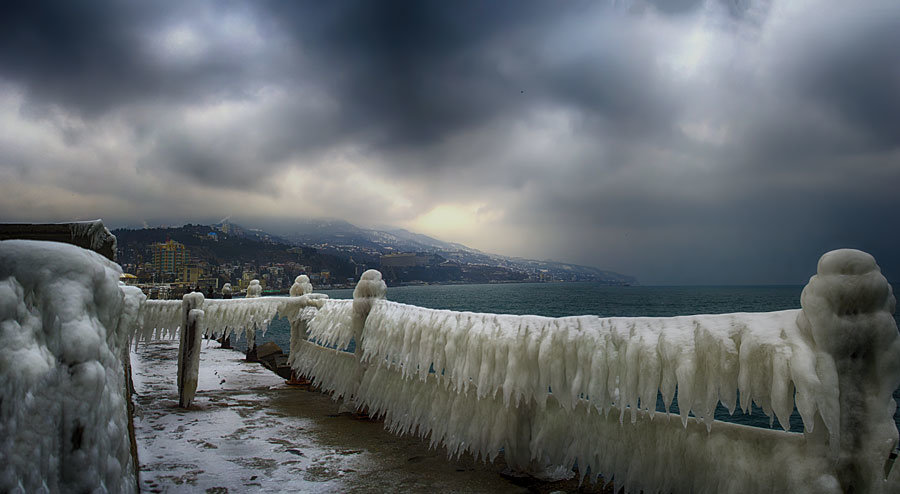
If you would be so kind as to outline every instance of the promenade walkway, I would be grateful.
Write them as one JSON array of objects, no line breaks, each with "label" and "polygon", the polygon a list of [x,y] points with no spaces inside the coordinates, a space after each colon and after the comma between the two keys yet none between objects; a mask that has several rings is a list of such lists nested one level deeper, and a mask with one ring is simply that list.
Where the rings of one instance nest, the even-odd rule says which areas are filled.
[{"label": "promenade walkway", "polygon": [[340,413],[340,405],[323,394],[284,385],[284,381],[258,364],[245,362],[241,353],[222,349],[213,341],[203,341],[198,391],[190,410],[178,409],[176,386],[177,341],[145,343],[131,354],[138,407],[135,423],[141,467],[141,492],[197,492],[201,493],[252,492],[440,492],[502,493],[599,492],[594,485],[577,486],[577,481],[547,483],[528,479],[513,479],[501,475],[504,465],[501,457],[493,464],[475,463],[470,456],[448,461],[444,448],[431,450],[419,437],[396,437],[383,429],[383,423],[355,418],[350,413]]}]

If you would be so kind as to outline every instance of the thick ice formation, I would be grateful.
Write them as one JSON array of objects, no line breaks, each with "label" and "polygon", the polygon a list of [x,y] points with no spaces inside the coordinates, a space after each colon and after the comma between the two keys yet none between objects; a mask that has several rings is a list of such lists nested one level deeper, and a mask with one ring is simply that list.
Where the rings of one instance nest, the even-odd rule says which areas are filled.
[{"label": "thick ice formation", "polygon": [[[659,389],[669,404],[678,385],[682,417],[672,422],[663,414],[658,415],[666,425],[654,427],[654,434],[667,427],[674,438],[696,429],[699,420],[687,417],[691,408],[713,435],[713,410],[720,399],[734,410],[737,390],[786,422],[793,408],[792,372],[778,359],[789,359],[797,332],[797,311],[670,318],[626,318],[605,319],[589,316],[556,319],[533,316],[515,316],[438,311],[384,301],[376,301],[366,321],[361,360],[369,364],[356,387],[349,362],[336,368],[325,359],[338,353],[307,349],[296,357],[294,366],[318,378],[324,387],[377,414],[385,414],[386,424],[392,431],[429,437],[433,445],[444,444],[452,455],[467,451],[491,461],[502,447],[509,465],[529,471],[559,464],[570,468],[576,462],[586,471],[626,478],[628,469],[611,469],[607,456],[563,447],[575,443],[545,431],[583,415],[584,428],[570,431],[574,437],[601,427],[619,427],[626,415],[632,425],[652,419]],[[346,340],[346,316],[327,304],[309,324],[321,341],[341,344]],[[649,492],[654,485],[674,485],[678,478],[677,470],[636,483]],[[607,444],[603,449],[614,459],[617,454],[629,459],[632,445],[623,444],[619,450]],[[771,437],[772,433],[751,429],[741,434],[753,444],[761,444],[757,436]],[[644,458],[676,461],[663,451]],[[590,445],[595,449],[604,436],[590,433]],[[771,388],[789,389],[791,394],[774,394]],[[782,433],[784,439],[798,436]]]},{"label": "thick ice formation", "polygon": [[353,300],[332,299],[326,301],[318,311],[314,313],[308,324],[308,338],[324,346],[345,350],[353,339],[352,325],[353,311]]},{"label": "thick ice formation", "polygon": [[310,294],[297,297],[299,303],[299,307],[302,307],[295,317],[288,317],[291,328],[289,356],[294,357],[300,354],[303,344],[306,343],[309,336],[309,324],[315,316],[319,309],[325,305],[328,296],[323,294]]},{"label": "thick ice formation", "polygon": [[135,492],[137,487],[129,444],[125,368],[120,358],[136,320],[143,295],[137,289],[119,286],[120,267],[99,255],[69,244],[20,240],[0,241],[0,433],[0,492],[90,492],[94,491]]},{"label": "thick ice formation", "polygon": [[[309,319],[309,337],[291,355],[291,366],[353,403],[385,416],[387,428],[399,433],[416,433],[448,448],[451,455],[466,451],[491,460],[502,447],[508,463],[515,468],[533,470],[555,465],[606,476],[633,492],[842,492],[852,487],[861,492],[893,492],[900,487],[900,475],[895,471],[885,483],[883,466],[897,439],[891,394],[900,382],[900,351],[891,290],[870,255],[844,249],[826,254],[802,296],[802,310],[657,318],[544,317],[483,314],[432,310],[385,301],[380,275],[365,273],[351,303],[330,300]],[[719,401],[732,411],[739,405],[747,412],[752,401],[787,428],[795,404],[803,420],[806,434],[764,430],[713,421],[713,413]],[[681,420],[654,411],[659,392],[668,408],[677,389]],[[344,348],[353,340],[357,343],[355,364],[350,355],[324,346]]]},{"label": "thick ice formation", "polygon": [[[270,320],[278,314],[291,320],[297,317],[302,309],[309,304],[321,304],[317,298],[304,297],[267,297],[236,299],[205,299],[200,308],[205,312],[202,322],[203,334],[208,336],[233,335],[239,336],[247,331],[238,331],[242,328],[257,326],[265,331]],[[182,300],[148,300],[141,309],[143,323],[135,336],[136,342],[175,338],[181,325]]]},{"label": "thick ice formation", "polygon": [[181,310],[182,304],[181,300],[147,300],[141,307],[140,325],[135,334],[135,342],[169,339],[174,339],[182,323],[181,316]]},{"label": "thick ice formation", "polygon": [[656,318],[601,318],[594,316],[557,318],[469,313],[427,309],[379,300],[366,321],[362,360],[393,368],[404,377],[424,379],[433,368],[443,384],[460,393],[473,388],[479,398],[500,396],[506,405],[534,400],[542,408],[551,394],[563,409],[571,409],[581,397],[602,413],[615,406],[623,416],[628,409],[631,421],[636,419],[638,410],[655,410],[659,390],[668,409],[677,388],[682,422],[690,413],[710,423],[718,401],[734,412],[739,391],[743,410],[749,410],[751,399],[786,427],[794,405],[794,390],[806,406],[801,411],[806,425],[812,426],[819,402],[832,398],[810,382],[818,383],[814,367],[810,368],[809,347],[803,342],[796,322],[799,310],[755,314],[747,313]]},{"label": "thick ice formation", "polygon": [[289,363],[298,375],[308,376],[317,385],[327,392],[334,392],[334,399],[343,398],[349,402],[355,403],[363,372],[355,355],[351,353],[321,346],[309,341],[292,342],[292,350]]}]

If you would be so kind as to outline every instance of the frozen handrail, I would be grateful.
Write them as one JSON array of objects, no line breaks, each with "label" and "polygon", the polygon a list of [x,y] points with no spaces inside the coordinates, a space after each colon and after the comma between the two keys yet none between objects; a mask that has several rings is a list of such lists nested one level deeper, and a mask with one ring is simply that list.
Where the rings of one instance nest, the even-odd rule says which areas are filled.
[{"label": "frozen handrail", "polygon": [[[264,332],[269,321],[278,314],[290,320],[298,316],[300,311],[308,304],[309,297],[260,297],[247,299],[205,299],[199,309],[204,311],[201,327],[203,335],[230,335],[241,328],[251,327],[256,323]],[[141,321],[135,333],[135,342],[176,338],[182,323],[182,300],[147,300],[141,308]]]},{"label": "frozen handrail", "polygon": [[[397,433],[416,433],[456,455],[467,452],[492,461],[501,449],[510,467],[533,472],[569,471],[576,462],[582,475],[604,475],[629,491],[662,492],[892,492],[900,486],[900,475],[885,466],[898,441],[892,393],[900,383],[900,341],[892,314],[896,306],[892,291],[872,257],[858,250],[839,250],[823,255],[801,298],[802,309],[764,313],[743,313],[662,318],[538,317],[433,310],[386,301],[384,284],[377,270],[365,272],[351,300],[326,300],[307,293],[299,279],[294,296],[204,301],[203,330],[215,333],[267,320],[279,312],[291,321],[291,367],[354,406],[385,418],[386,427]],[[786,427],[795,405],[804,423],[803,434],[754,428],[712,420],[718,402],[734,411],[739,398],[746,411],[752,401]],[[181,302],[149,301],[145,304],[143,329],[164,336],[175,328]],[[661,393],[667,409],[677,390],[681,416],[677,420],[656,411],[656,396]],[[343,351],[355,342],[354,353]]]},{"label": "frozen handrail", "polygon": [[[293,367],[358,406],[385,417],[387,427],[396,432],[416,432],[456,454],[466,451],[492,460],[503,447],[507,463],[515,468],[533,470],[555,465],[610,477],[629,490],[653,492],[721,491],[882,492],[898,486],[896,472],[886,484],[884,464],[898,441],[891,393],[900,383],[900,341],[892,315],[896,304],[890,287],[870,254],[844,249],[824,255],[803,293],[800,310],[665,318],[602,318],[591,316],[551,318],[431,310],[380,300],[378,290],[367,287],[356,294],[350,314],[345,302],[330,301],[309,320],[311,339],[340,346],[355,339],[357,358],[304,340],[290,360]],[[786,427],[795,404],[804,422],[804,435],[759,429],[713,421],[713,410],[720,401],[733,411],[739,392],[745,410],[753,400]],[[655,411],[657,392],[670,401],[677,387],[682,416],[677,422]],[[376,276],[360,282],[370,285]]]}]

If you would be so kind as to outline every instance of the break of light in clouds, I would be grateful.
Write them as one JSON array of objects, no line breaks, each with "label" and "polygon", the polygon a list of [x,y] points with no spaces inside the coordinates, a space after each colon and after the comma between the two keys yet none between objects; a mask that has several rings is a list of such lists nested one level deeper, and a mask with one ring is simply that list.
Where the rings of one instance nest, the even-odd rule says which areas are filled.
[{"label": "break of light in clouds", "polygon": [[7,221],[56,221],[101,217],[112,226],[213,221],[231,214],[239,223],[303,217],[336,217],[361,225],[395,225],[497,253],[588,264],[635,275],[644,282],[697,283],[805,282],[821,252],[838,247],[857,247],[875,254],[889,279],[900,279],[896,219],[900,171],[900,4],[893,2],[686,0],[675,2],[250,2],[33,2],[5,6],[0,25],[0,219]]}]

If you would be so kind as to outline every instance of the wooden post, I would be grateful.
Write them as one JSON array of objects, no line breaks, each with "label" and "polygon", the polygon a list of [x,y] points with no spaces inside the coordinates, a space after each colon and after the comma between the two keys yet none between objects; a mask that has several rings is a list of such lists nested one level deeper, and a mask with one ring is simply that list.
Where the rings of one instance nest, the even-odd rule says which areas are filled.
[{"label": "wooden post", "polygon": [[[230,336],[228,333],[228,328],[225,328],[221,336],[218,341],[223,349],[232,349],[230,338]],[[232,288],[230,283],[224,283],[222,290],[222,299],[232,299]]]},{"label": "wooden post", "polygon": [[[256,351],[256,331],[258,328],[258,321],[254,321],[245,328],[245,335],[247,342],[247,347],[246,360],[252,362],[258,362]],[[262,292],[262,288],[258,279],[253,279],[247,289],[245,298],[256,298],[261,296]]]},{"label": "wooden post", "polygon": [[203,294],[197,292],[193,292],[183,296],[181,334],[179,344],[177,385],[179,394],[179,407],[188,408],[192,402],[197,386],[199,371],[199,359],[202,340],[201,335],[201,327],[203,311],[199,309],[204,300]]}]

